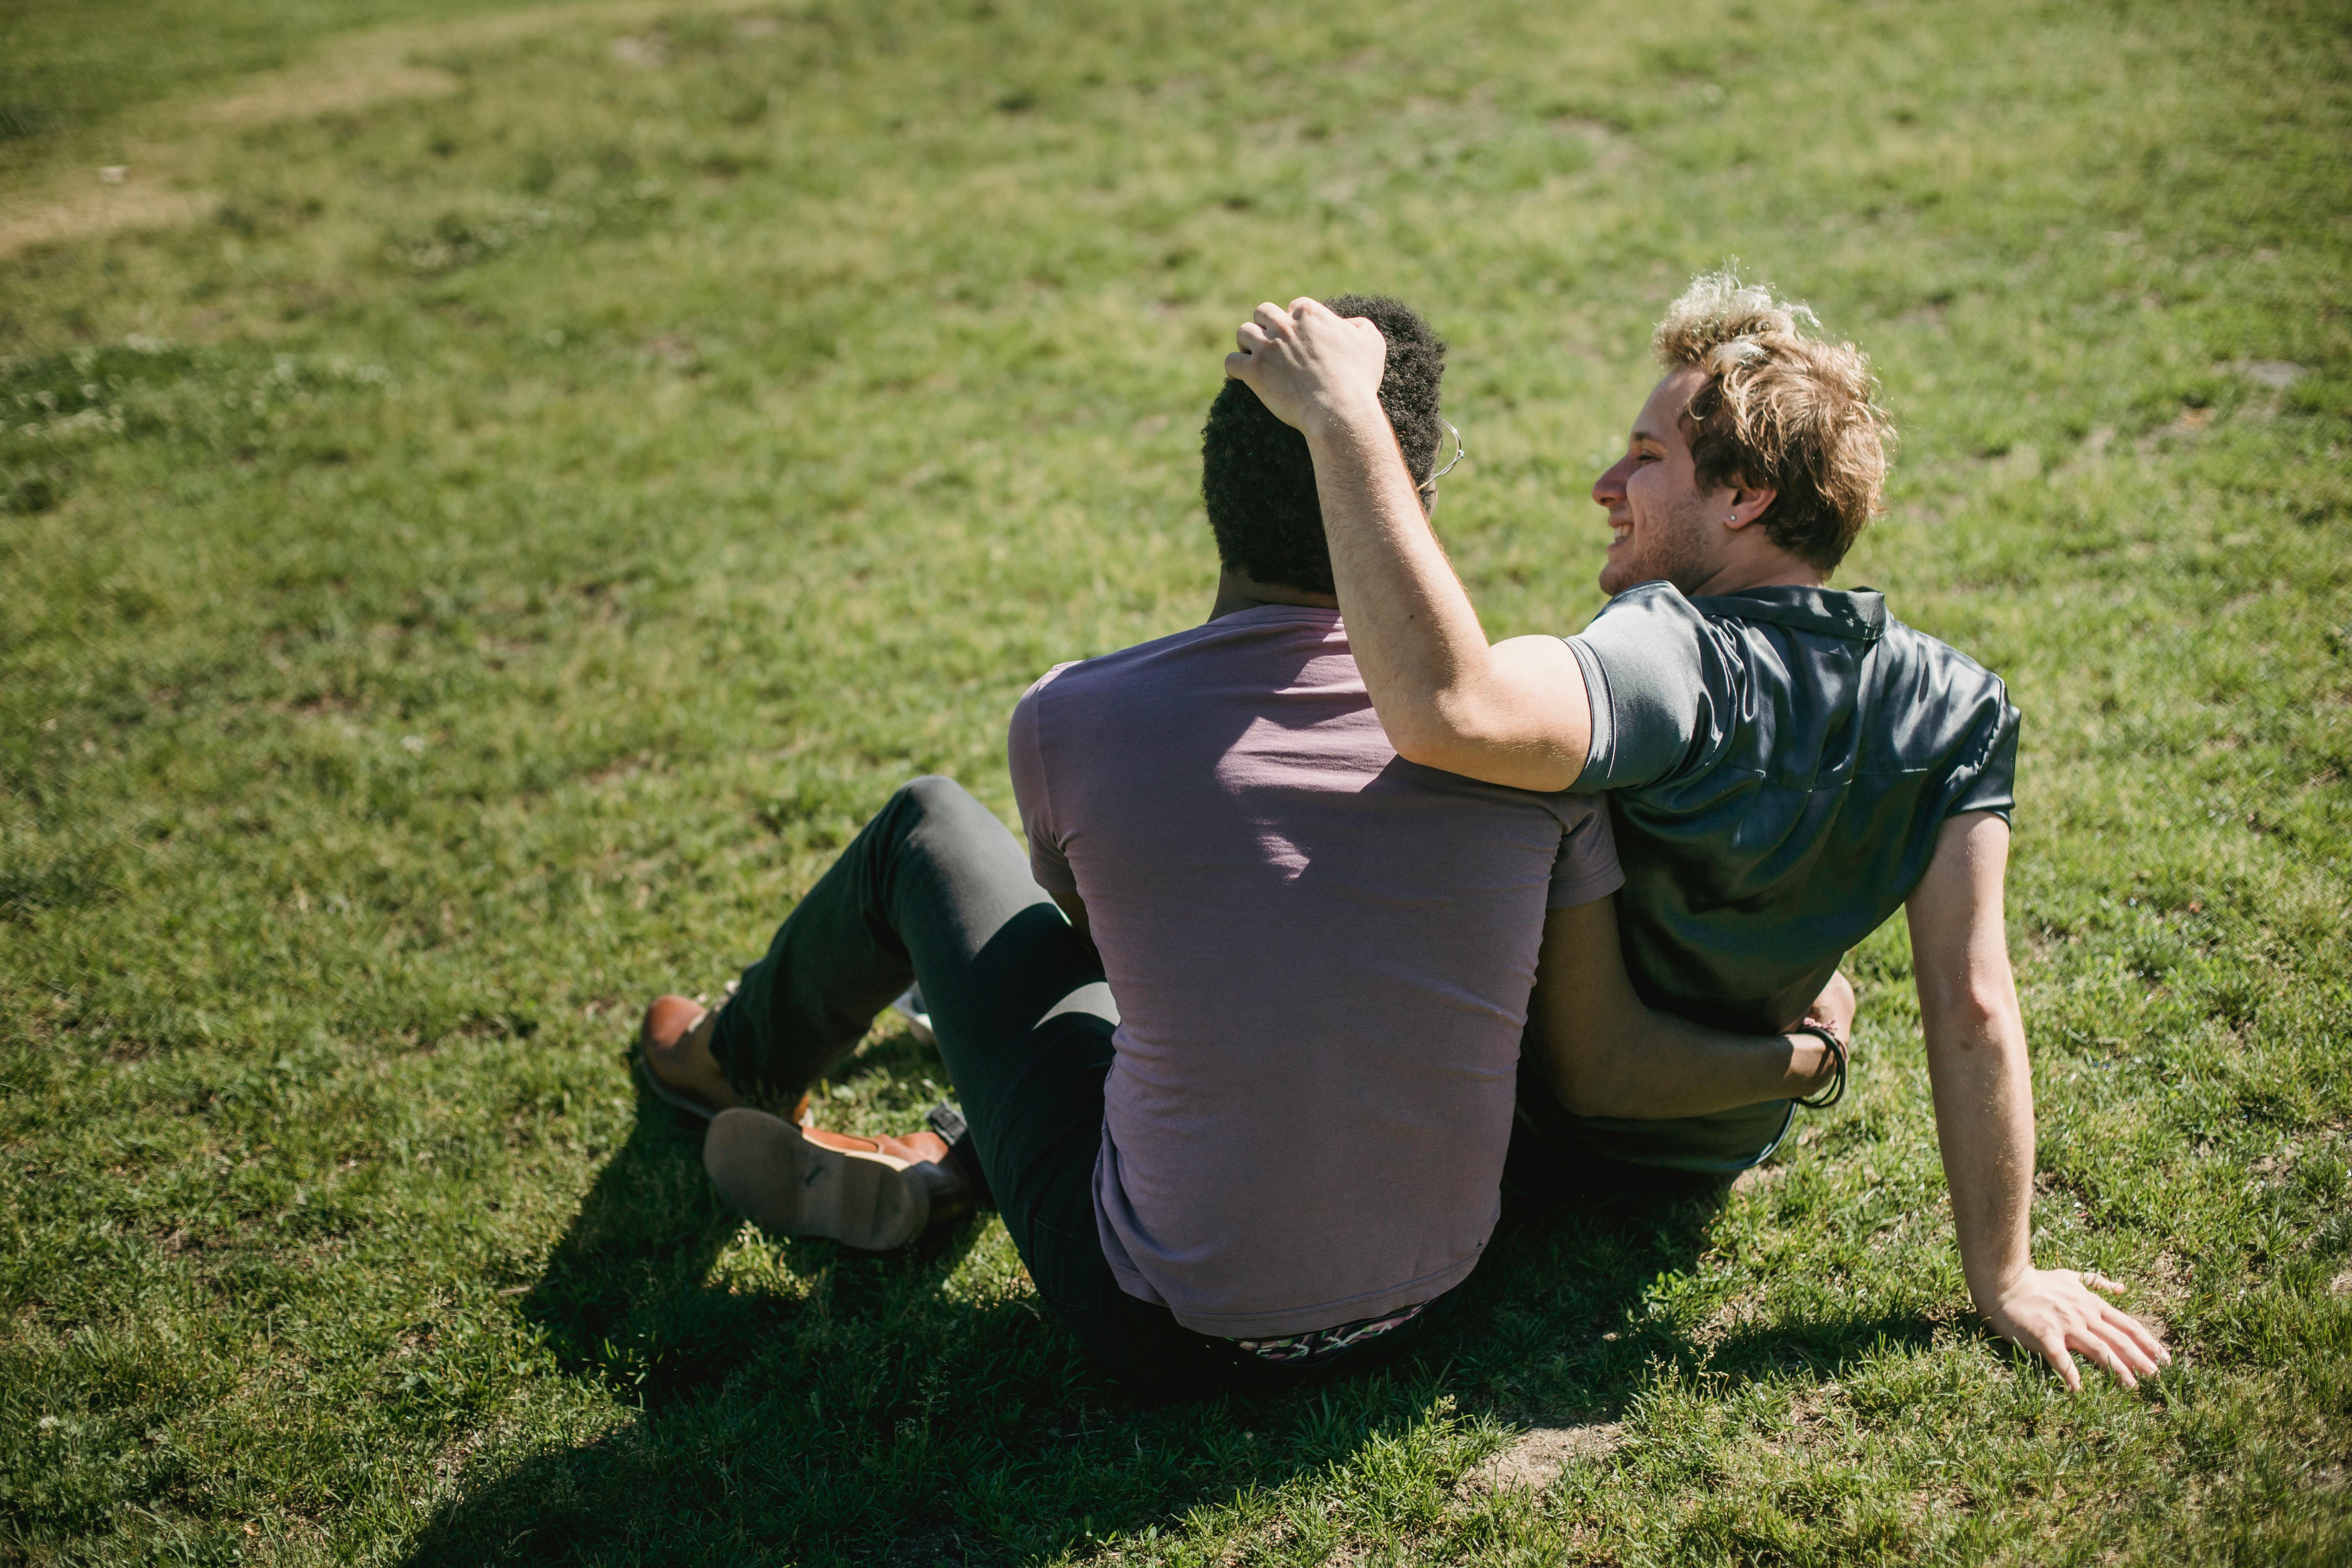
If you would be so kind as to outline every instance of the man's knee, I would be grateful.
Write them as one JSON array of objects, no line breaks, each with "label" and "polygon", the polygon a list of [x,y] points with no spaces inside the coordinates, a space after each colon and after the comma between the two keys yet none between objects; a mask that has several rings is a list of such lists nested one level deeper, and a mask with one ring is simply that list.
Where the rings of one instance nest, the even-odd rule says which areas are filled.
[{"label": "man's knee", "polygon": [[898,837],[918,838],[935,847],[971,841],[975,835],[995,837],[1007,835],[1002,821],[956,781],[942,775],[925,775],[908,782],[894,795],[885,815],[898,818]]},{"label": "man's knee", "polygon": [[943,867],[960,867],[987,881],[1016,875],[1026,881],[1027,861],[1016,840],[997,816],[950,777],[926,774],[899,787],[874,825],[892,858],[905,853]]},{"label": "man's knee", "polygon": [[979,806],[979,803],[956,781],[944,775],[922,775],[900,786],[894,795],[893,805],[925,817],[941,814],[953,814]]}]

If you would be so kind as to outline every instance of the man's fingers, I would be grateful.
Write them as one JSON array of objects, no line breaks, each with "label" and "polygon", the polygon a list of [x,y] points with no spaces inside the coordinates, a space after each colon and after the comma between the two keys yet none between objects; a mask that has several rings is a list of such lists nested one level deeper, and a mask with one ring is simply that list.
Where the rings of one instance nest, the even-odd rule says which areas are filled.
[{"label": "man's fingers", "polygon": [[[2125,1348],[2127,1357],[2143,1365],[2142,1369],[2151,1374],[2172,1358],[2159,1339],[2136,1318],[2094,1293],[2090,1298],[2097,1306],[2099,1328],[2108,1340]],[[2120,1293],[2126,1287],[2101,1274],[2085,1270],[2076,1277],[2088,1292]]]},{"label": "man's fingers", "polygon": [[2089,1327],[2078,1324],[2067,1327],[2063,1333],[2063,1342],[2067,1350],[2120,1379],[2128,1381],[2128,1370],[2121,1367],[2113,1352]]},{"label": "man's fingers", "polygon": [[2152,1376],[2159,1370],[2154,1360],[2120,1325],[2103,1313],[2093,1327],[2105,1343],[2136,1374]]},{"label": "man's fingers", "polygon": [[2126,1359],[2116,1347],[2102,1336],[2096,1325],[2076,1331],[2069,1336],[2069,1343],[2114,1377],[2126,1388],[2136,1388],[2137,1380]]},{"label": "man's fingers", "polygon": [[2161,1369],[2156,1359],[2121,1324],[2110,1318],[2102,1318],[2100,1331],[2109,1344],[2133,1370],[2137,1376],[2155,1377]]},{"label": "man's fingers", "polygon": [[2109,1324],[2126,1333],[2151,1361],[2162,1364],[2168,1364],[2171,1359],[2169,1352],[2154,1331],[2133,1316],[2111,1306],[2105,1306],[2105,1316]]},{"label": "man's fingers", "polygon": [[2079,1392],[2081,1386],[2080,1373],[2063,1336],[2042,1333],[2032,1343],[2032,1347],[2057,1370],[2070,1392]]},{"label": "man's fingers", "polygon": [[1253,323],[1268,338],[1276,338],[1284,336],[1294,329],[1295,323],[1290,312],[1270,302],[1261,302],[1253,313]]},{"label": "man's fingers", "polygon": [[1228,378],[1250,384],[1253,374],[1261,363],[1256,356],[1266,345],[1265,336],[1254,322],[1245,322],[1236,331],[1237,351],[1225,356],[1225,372]]}]

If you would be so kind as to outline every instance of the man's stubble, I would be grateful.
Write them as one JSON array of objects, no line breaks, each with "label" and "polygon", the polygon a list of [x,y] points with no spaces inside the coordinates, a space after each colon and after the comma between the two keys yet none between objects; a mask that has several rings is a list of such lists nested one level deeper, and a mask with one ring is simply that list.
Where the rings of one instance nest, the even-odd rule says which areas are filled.
[{"label": "man's stubble", "polygon": [[1640,547],[1637,554],[1604,564],[1598,585],[1613,596],[1647,581],[1666,581],[1688,595],[1715,574],[1717,564],[1709,547],[1713,542],[1708,522],[1709,507],[1706,498],[1694,491],[1677,499],[1664,516],[1645,523],[1637,519],[1633,540]]}]

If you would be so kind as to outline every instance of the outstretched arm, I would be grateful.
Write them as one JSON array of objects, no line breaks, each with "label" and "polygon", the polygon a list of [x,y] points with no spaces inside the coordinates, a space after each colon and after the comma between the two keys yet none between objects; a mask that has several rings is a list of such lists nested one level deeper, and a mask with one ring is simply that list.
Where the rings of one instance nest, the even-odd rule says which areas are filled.
[{"label": "outstretched arm", "polygon": [[1250,386],[1270,411],[1305,434],[1312,456],[1339,604],[1367,690],[1391,743],[1406,760],[1495,784],[1554,792],[1574,784],[1588,753],[1591,716],[1581,669],[1573,653],[1558,638],[1528,636],[1489,646],[1475,611],[1433,536],[1377,394],[1385,361],[1385,342],[1370,321],[1340,319],[1316,300],[1301,298],[1287,310],[1264,303],[1236,335],[1241,348],[1226,360],[1227,374]]},{"label": "outstretched arm", "polygon": [[[1645,1005],[1633,989],[1623,964],[1613,898],[1548,912],[1531,1009],[1528,1058],[1565,1108],[1577,1115],[1645,1120],[1699,1115],[1820,1092],[1832,1083],[1835,1065],[1822,1041],[1810,1033],[1755,1037],[1717,1029]],[[1814,1016],[1847,1039],[1853,1012],[1852,988],[1840,981],[1817,1004]]]},{"label": "outstretched arm", "polygon": [[2002,894],[2010,827],[1999,816],[1979,812],[1957,815],[1944,823],[1927,873],[1906,904],[1938,1136],[1967,1282],[1974,1303],[1999,1333],[2048,1359],[2073,1389],[2081,1386],[2073,1352],[2105,1368],[2128,1387],[2171,1359],[2151,1331],[2095,1293],[2119,1288],[2100,1276],[2032,1268],[2028,1246],[2035,1137],[2026,1041],[2006,947]]}]

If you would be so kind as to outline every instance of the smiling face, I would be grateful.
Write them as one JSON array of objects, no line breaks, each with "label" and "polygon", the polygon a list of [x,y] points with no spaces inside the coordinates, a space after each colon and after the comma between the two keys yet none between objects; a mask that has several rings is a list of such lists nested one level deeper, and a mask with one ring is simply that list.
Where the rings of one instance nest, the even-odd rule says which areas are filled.
[{"label": "smiling face", "polygon": [[1729,543],[1729,531],[1722,526],[1731,491],[1703,492],[1696,482],[1693,455],[1682,427],[1682,416],[1694,393],[1705,384],[1706,376],[1695,368],[1673,372],[1656,384],[1633,424],[1624,456],[1595,481],[1591,498],[1607,510],[1612,537],[1598,584],[1612,595],[1644,582],[1664,580],[1690,594],[1716,574]]}]

